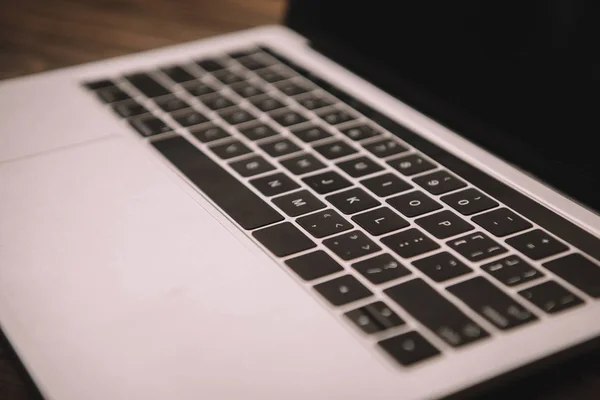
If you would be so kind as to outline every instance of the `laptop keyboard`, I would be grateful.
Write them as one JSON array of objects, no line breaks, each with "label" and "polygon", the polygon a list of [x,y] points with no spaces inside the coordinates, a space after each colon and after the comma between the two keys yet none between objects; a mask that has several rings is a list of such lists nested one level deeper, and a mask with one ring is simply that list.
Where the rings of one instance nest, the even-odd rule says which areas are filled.
[{"label": "laptop keyboard", "polygon": [[476,342],[490,340],[501,331],[525,328],[529,323],[555,317],[600,298],[600,240],[548,209],[428,141],[298,65],[267,48],[255,47],[196,61],[89,82],[84,85],[143,137],[217,206],[281,263],[292,271],[345,320],[373,340],[400,365],[409,366]]}]

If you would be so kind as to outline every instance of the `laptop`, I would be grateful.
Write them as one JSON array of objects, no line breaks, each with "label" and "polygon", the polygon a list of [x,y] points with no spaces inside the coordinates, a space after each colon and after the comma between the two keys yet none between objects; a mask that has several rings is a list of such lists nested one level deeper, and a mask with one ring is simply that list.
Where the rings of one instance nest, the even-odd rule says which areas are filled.
[{"label": "laptop", "polygon": [[55,400],[156,399],[425,399],[485,393],[498,382],[595,347],[600,333],[600,193],[595,139],[598,77],[593,71],[597,33],[593,12],[582,13],[576,3],[480,5],[370,2],[366,4],[290,0],[283,26],[266,26],[157,50],[0,82],[0,321],[3,331],[44,398]]}]

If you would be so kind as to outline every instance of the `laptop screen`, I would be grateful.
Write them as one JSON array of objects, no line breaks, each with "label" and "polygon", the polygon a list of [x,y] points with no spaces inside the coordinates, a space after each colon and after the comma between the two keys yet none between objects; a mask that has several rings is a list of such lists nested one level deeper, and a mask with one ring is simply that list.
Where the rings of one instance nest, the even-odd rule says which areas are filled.
[{"label": "laptop screen", "polygon": [[378,86],[492,152],[551,185],[568,196],[596,210],[600,210],[600,148],[596,143],[600,134],[596,115],[600,109],[600,26],[595,21],[600,15],[600,8],[593,1],[578,0],[481,2],[473,0],[456,2],[402,1],[341,2],[321,0],[290,1],[287,18],[288,25],[310,39],[313,46]]}]

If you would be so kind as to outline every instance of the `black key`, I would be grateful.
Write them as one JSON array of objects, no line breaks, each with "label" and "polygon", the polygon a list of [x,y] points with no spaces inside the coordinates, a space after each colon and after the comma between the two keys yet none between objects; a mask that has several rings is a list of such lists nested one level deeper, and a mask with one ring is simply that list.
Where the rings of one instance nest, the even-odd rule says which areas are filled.
[{"label": "black key", "polygon": [[209,148],[222,159],[228,159],[242,155],[250,153],[251,151],[247,146],[240,142],[236,140],[229,142],[212,146]]},{"label": "black key", "polygon": [[278,197],[273,199],[274,204],[275,204],[289,216],[294,217],[315,211],[326,207],[326,205],[306,190],[300,191]]},{"label": "black key", "polygon": [[344,269],[326,253],[322,250],[318,250],[295,258],[289,259],[285,262],[292,270],[304,280],[308,281],[338,272]]},{"label": "black key", "polygon": [[323,244],[333,251],[337,255],[344,260],[349,260],[364,256],[381,250],[381,248],[360,231],[352,231],[323,241]]},{"label": "black key", "polygon": [[441,200],[459,212],[464,215],[469,215],[483,211],[498,206],[498,203],[494,200],[475,189],[470,188],[462,191],[441,197]]},{"label": "black key", "polygon": [[600,266],[590,261],[580,254],[571,254],[569,255],[543,264],[544,267],[579,289],[592,297],[600,298]]},{"label": "black key", "polygon": [[149,75],[145,73],[137,73],[135,74],[128,75],[124,77],[137,89],[142,93],[148,97],[152,98],[170,94],[171,92]]},{"label": "black key", "polygon": [[246,122],[251,121],[256,119],[256,117],[248,111],[238,106],[234,106],[236,107],[231,107],[219,112],[219,116],[232,125],[237,125]]},{"label": "black key", "polygon": [[297,228],[289,222],[285,222],[257,230],[251,233],[257,240],[277,257],[284,257],[293,254],[316,247],[316,245],[304,234]]},{"label": "black key", "polygon": [[325,199],[345,214],[351,214],[378,206],[380,203],[369,195],[362,189],[358,188],[353,188],[346,191],[328,196]]},{"label": "black key", "polygon": [[404,366],[409,366],[435,356],[441,354],[439,350],[429,343],[425,338],[415,331],[412,331],[407,333],[389,338],[381,341],[377,344],[383,349],[393,358],[399,363]]},{"label": "black key", "polygon": [[547,313],[552,314],[563,311],[575,306],[583,304],[583,300],[565,288],[554,281],[548,281],[538,285],[519,292],[520,295],[532,303],[537,307]]},{"label": "black key", "polygon": [[470,261],[477,262],[507,252],[506,248],[500,245],[483,233],[475,232],[452,240],[446,243],[453,249]]},{"label": "black key", "polygon": [[231,136],[223,129],[215,125],[211,124],[207,124],[202,126],[190,128],[189,131],[193,135],[203,143],[206,143],[225,138]]},{"label": "black key", "polygon": [[494,235],[501,237],[527,229],[533,226],[532,224],[522,218],[507,208],[501,208],[473,217],[472,220]]},{"label": "black key", "polygon": [[293,96],[305,93],[313,89],[306,86],[293,81],[287,81],[279,82],[274,84],[275,87],[283,93],[288,96]]},{"label": "black key", "polygon": [[380,331],[404,324],[403,320],[386,305],[383,302],[379,301],[346,313],[345,316],[349,318],[358,327],[366,333],[372,333]]},{"label": "black key", "polygon": [[235,221],[245,229],[253,229],[282,220],[282,216],[254,193],[207,156],[182,137],[178,136],[172,138],[153,142],[152,145],[160,152],[210,199]]},{"label": "black key", "polygon": [[278,134],[272,127],[264,123],[260,123],[238,130],[249,139],[254,141],[269,137],[274,136]]},{"label": "black key", "polygon": [[281,125],[286,127],[298,124],[307,121],[307,118],[300,114],[296,112],[289,109],[279,110],[271,114],[271,118]]},{"label": "black key", "polygon": [[171,67],[162,68],[161,71],[166,75],[173,81],[177,83],[181,83],[193,80],[196,78],[193,76],[183,68],[179,66],[169,66]]},{"label": "black key", "polygon": [[343,232],[353,228],[353,226],[335,211],[330,209],[329,209],[299,218],[297,221],[300,225],[312,235],[317,238],[320,238]]},{"label": "black key", "polygon": [[371,282],[375,284],[384,283],[410,274],[411,272],[403,266],[389,254],[385,253],[363,261],[352,264],[352,267]]},{"label": "black key", "polygon": [[203,96],[200,100],[205,106],[214,111],[233,106],[235,103],[231,100],[225,96],[221,94],[216,93],[209,95]]},{"label": "black key", "polygon": [[243,177],[248,177],[256,175],[273,170],[274,168],[270,163],[265,160],[260,156],[252,156],[252,157],[237,161],[231,163],[230,166]]},{"label": "black key", "polygon": [[467,266],[462,262],[448,252],[442,252],[413,262],[411,263],[430,278],[437,282],[442,282],[472,272],[472,269]]},{"label": "black key", "polygon": [[359,282],[357,279],[350,275],[346,275],[314,286],[314,289],[333,305],[335,306],[339,306],[371,296],[372,292]]},{"label": "black key", "polygon": [[283,72],[279,70],[274,69],[270,67],[268,67],[255,71],[255,73],[267,82],[272,83],[286,79],[290,77],[289,74]]},{"label": "black key", "polygon": [[380,235],[410,226],[409,223],[390,209],[386,207],[382,207],[352,217],[351,219],[373,235]]},{"label": "black key", "polygon": [[438,239],[443,239],[475,229],[472,225],[462,219],[453,213],[445,210],[428,216],[417,219],[415,222]]},{"label": "black key", "polygon": [[280,194],[299,188],[299,185],[283,173],[276,173],[271,175],[251,180],[250,183],[258,189],[262,193],[266,196],[274,196]]},{"label": "black key", "polygon": [[280,139],[261,144],[260,143],[260,148],[264,150],[268,154],[273,157],[278,157],[296,152],[302,149],[290,140],[285,138]]},{"label": "black key", "polygon": [[112,105],[113,109],[116,113],[122,117],[126,118],[146,113],[149,111],[145,107],[139,104],[133,100],[127,100],[129,101],[120,102]]},{"label": "black key", "polygon": [[244,81],[245,77],[235,72],[228,70],[221,70],[223,71],[218,71],[213,73],[213,77],[214,76],[225,85],[228,85]]},{"label": "black key", "polygon": [[274,98],[270,96],[265,95],[265,96],[256,97],[249,100],[255,107],[264,112],[275,110],[280,108],[285,107],[285,104]]},{"label": "black key", "polygon": [[113,103],[119,101],[127,100],[131,98],[129,95],[119,88],[115,86],[111,86],[103,88],[96,91],[97,96],[105,103]]},{"label": "black key", "polygon": [[209,121],[207,117],[195,110],[190,108],[185,110],[179,111],[175,113],[171,114],[172,118],[183,127],[187,127],[195,125]]},{"label": "black key", "polygon": [[349,155],[353,154],[357,152],[354,148],[345,142],[341,141],[335,141],[320,145],[314,147],[315,150],[328,159],[332,160]]},{"label": "black key", "polygon": [[372,153],[376,156],[382,158],[398,154],[409,150],[394,140],[390,139],[384,139],[378,141],[372,142],[368,144],[364,144],[363,147]]},{"label": "black key", "polygon": [[347,187],[351,186],[350,182],[341,176],[337,173],[332,171],[327,171],[322,173],[308,177],[302,179],[307,185],[315,191],[320,194],[324,194],[328,193]]},{"label": "black key", "polygon": [[384,290],[390,298],[443,340],[453,347],[459,347],[489,336],[487,332],[468,317],[453,304],[421,279],[415,279]]},{"label": "black key", "polygon": [[212,72],[220,70],[225,68],[225,65],[222,64],[222,62],[212,59],[203,59],[205,60],[200,60],[196,62],[203,69],[208,72]]},{"label": "black key", "polygon": [[157,105],[159,107],[164,111],[169,113],[171,112],[190,107],[188,103],[181,99],[175,96],[165,96],[153,100]]},{"label": "black key", "polygon": [[498,328],[502,330],[507,330],[537,320],[536,316],[483,277],[476,277],[446,288],[473,310],[493,324]]},{"label": "black key", "polygon": [[382,133],[370,126],[365,124],[360,125],[354,126],[349,128],[341,129],[341,132],[348,137],[353,140],[358,141],[379,135]]},{"label": "black key", "polygon": [[409,176],[429,170],[436,167],[431,163],[420,156],[415,154],[409,155],[393,159],[387,162],[389,165],[397,170],[403,174]]},{"label": "black key", "polygon": [[464,182],[453,175],[446,171],[442,170],[443,171],[438,171],[412,179],[414,182],[421,186],[429,192],[435,195],[438,195],[452,191],[467,186]]},{"label": "black key", "polygon": [[333,102],[329,100],[322,97],[318,96],[313,93],[309,94],[300,98],[296,99],[297,102],[309,110],[314,110],[328,106],[333,104]]},{"label": "black key", "polygon": [[245,57],[237,58],[237,61],[245,67],[251,70],[255,70],[263,68],[268,66],[265,62],[257,59],[251,56],[247,56]]},{"label": "black key", "polygon": [[353,177],[360,177],[384,170],[381,166],[372,160],[367,157],[363,156],[339,163],[336,165],[349,175]]},{"label": "black key", "polygon": [[395,175],[390,173],[385,174],[363,180],[360,183],[364,185],[368,189],[380,197],[384,197],[411,189],[412,186],[400,178]]},{"label": "black key", "polygon": [[230,52],[228,55],[232,58],[237,59],[241,58],[245,58],[250,55],[254,54],[261,51],[259,49],[251,48],[252,49],[241,50],[233,52]]},{"label": "black key", "polygon": [[151,115],[143,115],[138,117],[134,117],[129,120],[130,125],[136,129],[142,136],[147,137],[171,131],[171,128],[167,125],[160,119]]},{"label": "black key", "polygon": [[381,238],[381,242],[403,258],[409,258],[435,250],[441,247],[426,235],[418,230],[413,228]]},{"label": "black key", "polygon": [[537,229],[519,235],[506,240],[507,244],[513,247],[531,259],[536,260],[548,257],[568,250],[567,246],[541,230]]},{"label": "black key", "polygon": [[262,94],[264,93],[262,89],[254,84],[247,82],[240,82],[230,86],[230,88],[242,97],[246,98]]},{"label": "black key", "polygon": [[315,125],[305,128],[291,130],[293,131],[291,132],[304,142],[308,143],[326,138],[333,136],[323,128]]},{"label": "black key", "polygon": [[335,125],[356,119],[356,116],[344,110],[339,109],[335,108],[331,108],[326,111],[320,112],[319,115],[324,121],[331,125]]},{"label": "black key", "polygon": [[280,161],[281,164],[291,172],[296,175],[301,175],[310,172],[325,168],[325,165],[311,154],[303,153],[301,155],[283,160]]},{"label": "black key", "polygon": [[181,85],[187,92],[193,96],[197,97],[213,93],[216,91],[213,87],[203,82],[199,81],[192,81]]},{"label": "black key", "polygon": [[512,255],[501,259],[481,266],[481,268],[502,283],[508,286],[515,286],[542,277],[542,273],[516,255]]},{"label": "black key", "polygon": [[403,214],[409,217],[414,217],[420,215],[442,208],[440,204],[430,198],[422,192],[418,191],[414,191],[409,193],[394,197],[386,200],[388,204],[389,204]]},{"label": "black key", "polygon": [[108,87],[114,86],[114,83],[110,80],[96,80],[98,81],[87,82],[84,84],[88,89],[92,90],[96,90]]}]

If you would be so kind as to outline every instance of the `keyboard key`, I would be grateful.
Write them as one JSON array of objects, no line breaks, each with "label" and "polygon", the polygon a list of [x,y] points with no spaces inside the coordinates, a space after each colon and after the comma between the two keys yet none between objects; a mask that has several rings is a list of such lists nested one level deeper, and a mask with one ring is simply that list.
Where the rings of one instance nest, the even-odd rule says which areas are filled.
[{"label": "keyboard key", "polygon": [[100,80],[84,83],[85,87],[91,90],[96,90],[108,87],[114,86],[114,84],[111,80],[103,79],[105,80]]},{"label": "keyboard key", "polygon": [[230,88],[242,97],[246,98],[262,94],[264,93],[262,89],[258,86],[248,82],[240,82],[230,86]]},{"label": "keyboard key", "polygon": [[590,261],[580,254],[571,254],[543,264],[544,267],[579,289],[592,297],[600,298],[600,266]]},{"label": "keyboard key", "polygon": [[494,235],[501,237],[527,229],[533,226],[532,224],[522,218],[507,208],[501,208],[473,217],[472,220]]},{"label": "keyboard key", "polygon": [[338,163],[337,166],[349,175],[353,177],[360,177],[384,170],[381,166],[372,160],[367,157],[363,156],[354,159]]},{"label": "keyboard key", "polygon": [[301,150],[301,148],[290,140],[285,138],[279,138],[281,139],[271,141],[266,143],[260,144],[260,148],[272,157],[278,157],[293,153]]},{"label": "keyboard key", "polygon": [[404,228],[410,225],[409,223],[390,209],[386,207],[382,207],[352,217],[351,219],[373,235],[380,235]]},{"label": "keyboard key", "polygon": [[489,336],[487,332],[468,317],[453,304],[421,279],[416,279],[394,286],[384,291],[389,297],[430,330],[451,346],[459,347]]},{"label": "keyboard key", "polygon": [[113,104],[113,109],[120,117],[126,118],[146,113],[149,111],[145,107],[133,100],[129,100],[127,101],[121,102]]},{"label": "keyboard key", "polygon": [[264,96],[257,97],[249,100],[255,107],[264,112],[268,112],[274,110],[285,107],[285,104],[274,98],[270,96],[266,95]]},{"label": "keyboard key", "polygon": [[225,143],[211,146],[210,149],[218,156],[223,159],[228,159],[236,157],[241,155],[250,153],[251,151],[247,146],[240,142],[236,140]]},{"label": "keyboard key", "polygon": [[311,88],[293,81],[284,81],[273,84],[277,89],[283,93],[288,96],[293,96],[308,92],[308,91],[313,89]]},{"label": "keyboard key", "polygon": [[467,266],[462,262],[448,252],[442,252],[413,262],[411,263],[430,278],[437,282],[441,282],[461,276],[472,272],[472,269]]},{"label": "keyboard key", "polygon": [[494,200],[475,189],[470,188],[462,191],[441,197],[441,200],[457,211],[464,215],[470,215],[499,206],[498,203]]},{"label": "keyboard key", "polygon": [[339,109],[335,108],[330,108],[325,111],[319,112],[319,116],[326,122],[331,125],[335,125],[356,119],[356,116],[344,110]]},{"label": "keyboard key", "polygon": [[366,333],[374,333],[397,326],[403,325],[404,321],[386,305],[383,302],[379,301],[360,308],[344,313],[354,324]]},{"label": "keyboard key", "polygon": [[443,239],[463,233],[474,229],[474,227],[470,224],[450,211],[445,210],[434,214],[414,220],[417,224],[437,238],[439,239]]},{"label": "keyboard key", "polygon": [[266,196],[273,196],[281,194],[299,188],[300,186],[286,175],[282,173],[276,173],[271,175],[251,180],[250,183]]},{"label": "keyboard key", "polygon": [[388,353],[393,358],[399,363],[404,366],[410,366],[416,363],[421,362],[427,359],[441,354],[439,350],[429,343],[425,338],[415,331],[409,332],[380,341],[378,345]]},{"label": "keyboard key", "polygon": [[221,70],[223,71],[218,71],[213,73],[213,77],[214,76],[225,85],[228,85],[244,81],[245,77],[235,72],[228,70]]},{"label": "keyboard key", "polygon": [[536,286],[520,291],[519,294],[540,309],[547,313],[552,314],[563,311],[575,306],[583,304],[583,300],[565,288],[554,281],[548,281]]},{"label": "keyboard key", "polygon": [[443,171],[438,171],[412,179],[412,180],[432,194],[437,195],[443,194],[466,186],[466,184],[462,181],[446,171],[442,170]]},{"label": "keyboard key", "polygon": [[306,128],[296,129],[292,130],[292,133],[304,142],[308,143],[326,138],[333,136],[323,128],[317,125],[313,125]]},{"label": "keyboard key", "polygon": [[105,103],[113,103],[119,101],[129,100],[131,97],[121,89],[115,86],[109,86],[100,89],[96,91],[96,95]]},{"label": "keyboard key", "polygon": [[256,59],[255,57],[249,56],[244,56],[246,57],[238,58],[237,61],[245,67],[251,70],[255,70],[263,68],[268,66],[264,61]]},{"label": "keyboard key", "polygon": [[207,95],[201,97],[200,100],[205,106],[214,111],[233,106],[235,103],[231,100],[225,96],[219,93]]},{"label": "keyboard key", "polygon": [[213,59],[204,59],[196,62],[201,68],[208,72],[212,72],[220,70],[225,68],[225,65],[220,61]]},{"label": "keyboard key", "polygon": [[375,284],[381,284],[410,274],[411,272],[403,266],[389,254],[386,253],[352,264],[352,267],[371,282]]},{"label": "keyboard key", "polygon": [[325,144],[319,145],[314,147],[315,150],[328,159],[332,160],[349,155],[353,154],[357,152],[353,147],[346,143],[342,141],[336,141]]},{"label": "keyboard key", "polygon": [[212,86],[205,83],[201,81],[191,81],[181,85],[187,92],[193,96],[197,97],[213,93],[216,91]]},{"label": "keyboard key", "polygon": [[372,296],[372,292],[351,275],[346,275],[314,286],[315,290],[334,306],[340,306],[355,301]]},{"label": "keyboard key", "polygon": [[289,109],[282,110],[278,110],[271,114],[270,113],[271,118],[281,125],[286,127],[298,124],[307,121],[307,118],[296,112]]},{"label": "keyboard key", "polygon": [[179,111],[175,113],[171,114],[172,118],[183,127],[187,127],[195,125],[209,121],[207,117],[195,110],[190,108],[185,110]]},{"label": "keyboard key", "polygon": [[167,125],[160,119],[151,115],[141,115],[143,116],[134,117],[129,120],[130,125],[136,129],[142,136],[147,137],[171,131],[171,128]]},{"label": "keyboard key", "polygon": [[384,139],[378,141],[372,142],[368,144],[364,144],[363,147],[376,156],[382,158],[398,154],[409,150],[394,140],[390,139]]},{"label": "keyboard key", "polygon": [[173,95],[169,96],[166,96],[154,99],[155,104],[159,107],[164,111],[168,113],[187,108],[191,107],[187,102]]},{"label": "keyboard key", "polygon": [[416,191],[394,197],[386,200],[388,204],[389,204],[406,216],[411,217],[417,216],[442,208],[440,204],[430,198],[422,192]]},{"label": "keyboard key", "polygon": [[206,143],[225,138],[230,136],[224,129],[220,127],[213,124],[206,124],[198,127],[193,127],[189,129],[190,133],[203,143]]},{"label": "keyboard key", "polygon": [[296,175],[301,175],[306,173],[315,171],[320,169],[325,168],[325,165],[311,154],[303,153],[301,155],[283,160],[280,161],[281,164],[291,172]]},{"label": "keyboard key", "polygon": [[146,96],[150,98],[162,96],[170,94],[171,92],[149,75],[145,73],[137,73],[133,74],[124,76],[133,86]]},{"label": "keyboard key", "polygon": [[297,99],[295,100],[304,107],[309,110],[314,110],[322,108],[333,104],[333,102],[329,100],[312,93]]},{"label": "keyboard key", "polygon": [[500,245],[483,233],[476,232],[465,236],[451,240],[447,244],[453,249],[470,261],[475,262],[483,260],[507,252],[506,248]]},{"label": "keyboard key", "polygon": [[260,54],[260,50],[256,48],[250,48],[252,49],[241,50],[229,53],[229,57],[236,59],[236,60],[240,58],[245,58],[249,56],[257,53]]},{"label": "keyboard key", "polygon": [[253,192],[198,149],[181,136],[177,136],[167,139],[153,142],[152,145],[159,151],[194,184],[219,207],[243,228],[249,230],[283,220],[282,216]]},{"label": "keyboard key", "polygon": [[183,68],[179,66],[171,66],[160,69],[166,75],[173,81],[176,83],[182,83],[196,79],[196,78]]},{"label": "keyboard key", "polygon": [[315,191],[320,194],[325,194],[351,186],[350,182],[341,176],[337,173],[332,171],[327,171],[322,173],[308,177],[302,179],[307,185]]},{"label": "keyboard key", "polygon": [[446,288],[447,290],[464,302],[466,305],[500,329],[505,330],[511,329],[533,321],[537,320],[536,316],[483,277],[476,277]]},{"label": "keyboard key", "polygon": [[353,225],[348,222],[335,211],[330,209],[328,209],[316,213],[299,218],[297,221],[300,225],[312,235],[317,238],[320,238],[343,232],[353,228]]},{"label": "keyboard key", "polygon": [[254,141],[269,137],[274,136],[278,134],[272,127],[264,123],[258,123],[253,125],[239,130],[241,133],[249,139]]},{"label": "keyboard key", "polygon": [[243,109],[238,106],[234,106],[219,112],[219,116],[232,125],[237,125],[246,122],[251,121],[257,118],[247,110]]},{"label": "keyboard key", "polygon": [[267,82],[272,83],[280,81],[289,78],[289,74],[283,72],[270,67],[255,71],[255,73]]},{"label": "keyboard key", "polygon": [[284,257],[293,254],[316,247],[312,241],[292,224],[288,222],[284,222],[279,224],[257,230],[251,233],[257,240],[277,257]]},{"label": "keyboard key", "polygon": [[328,196],[326,198],[331,204],[345,214],[353,214],[380,205],[380,203],[369,195],[362,189],[358,188],[353,188],[346,191]]},{"label": "keyboard key", "polygon": [[435,250],[441,247],[426,235],[418,230],[413,228],[384,237],[380,241],[387,246],[397,254],[404,258],[409,258]]},{"label": "keyboard key", "polygon": [[273,199],[274,204],[276,205],[289,216],[294,217],[315,211],[326,207],[326,205],[306,190],[300,191],[278,197]]},{"label": "keyboard key", "polygon": [[318,250],[295,258],[289,259],[284,263],[305,281],[309,281],[344,270],[343,268],[326,253],[322,250]]},{"label": "keyboard key", "polygon": [[519,235],[506,240],[506,243],[533,260],[536,260],[548,257],[568,250],[567,246],[541,230],[537,229]]},{"label": "keyboard key", "polygon": [[403,174],[409,176],[423,172],[435,168],[435,166],[421,156],[414,154],[404,156],[402,157],[393,159],[387,162],[389,165],[397,170]]},{"label": "keyboard key", "polygon": [[340,235],[323,241],[323,244],[344,260],[349,260],[364,256],[381,250],[381,248],[371,240],[363,233],[359,231],[351,231],[351,232]]},{"label": "keyboard key", "polygon": [[501,259],[481,266],[481,268],[506,286],[515,286],[542,277],[542,273],[516,255],[512,255]]},{"label": "keyboard key", "polygon": [[412,188],[412,186],[400,178],[395,175],[390,173],[377,176],[360,181],[361,184],[380,197],[384,197],[406,191]]},{"label": "keyboard key", "polygon": [[244,177],[248,177],[256,175],[273,170],[274,168],[270,163],[260,156],[252,156],[252,157],[237,161],[231,163],[230,166],[239,174]]},{"label": "keyboard key", "polygon": [[349,138],[353,140],[358,141],[373,137],[382,134],[370,126],[365,124],[360,125],[354,126],[349,128],[341,129],[340,131]]}]

